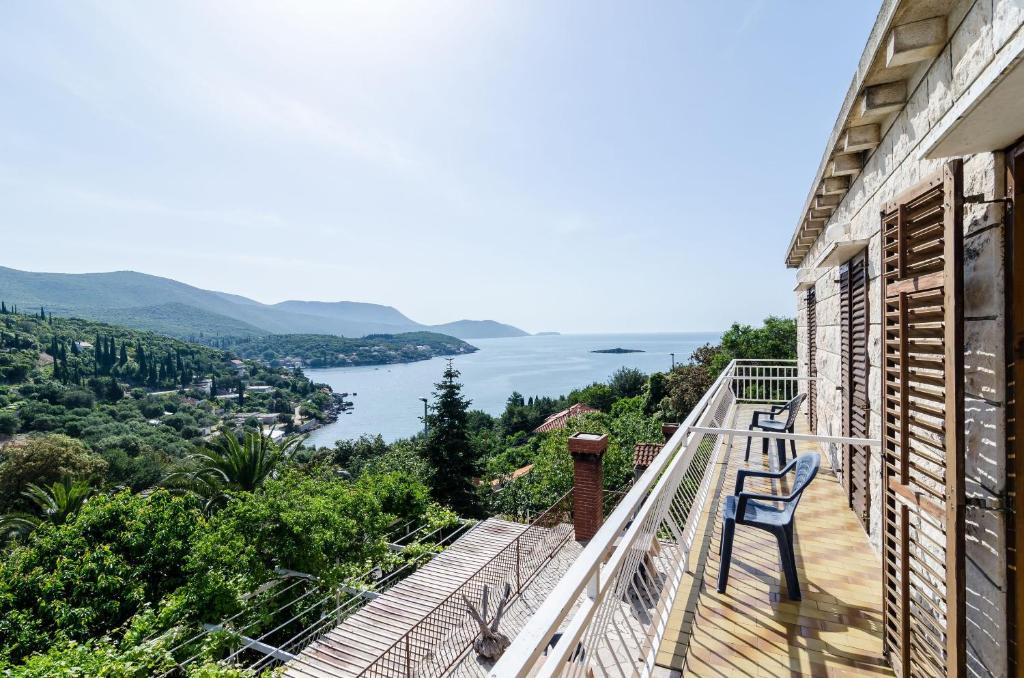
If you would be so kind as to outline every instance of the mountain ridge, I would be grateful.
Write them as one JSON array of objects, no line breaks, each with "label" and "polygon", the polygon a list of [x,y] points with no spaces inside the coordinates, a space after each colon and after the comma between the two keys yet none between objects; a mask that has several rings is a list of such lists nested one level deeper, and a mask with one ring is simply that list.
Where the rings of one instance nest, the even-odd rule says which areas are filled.
[{"label": "mountain ridge", "polygon": [[440,325],[429,325],[416,322],[392,306],[350,301],[329,302],[296,300],[267,304],[239,295],[196,287],[173,279],[134,271],[117,271],[93,273],[55,273],[26,271],[0,266],[0,299],[24,308],[41,306],[54,313],[98,320],[110,318],[129,326],[181,337],[209,335],[218,336],[307,333],[359,337],[369,334],[433,331],[464,339],[521,336],[529,334],[518,328],[495,321],[458,320]]}]

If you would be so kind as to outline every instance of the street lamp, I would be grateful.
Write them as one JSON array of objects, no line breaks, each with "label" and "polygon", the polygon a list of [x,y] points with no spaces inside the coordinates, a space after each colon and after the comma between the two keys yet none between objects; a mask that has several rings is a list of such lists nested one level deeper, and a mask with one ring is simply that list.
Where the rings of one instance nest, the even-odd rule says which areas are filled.
[{"label": "street lamp", "polygon": [[423,402],[424,406],[424,413],[423,417],[424,429],[424,434],[428,433],[427,432],[427,427],[428,405],[428,399],[424,397],[418,398]]}]

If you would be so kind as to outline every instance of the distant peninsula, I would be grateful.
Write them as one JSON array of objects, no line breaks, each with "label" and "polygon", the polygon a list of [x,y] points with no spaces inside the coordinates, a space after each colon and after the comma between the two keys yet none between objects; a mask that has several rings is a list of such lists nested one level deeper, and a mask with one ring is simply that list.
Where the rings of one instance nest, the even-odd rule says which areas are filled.
[{"label": "distant peninsula", "polygon": [[560,332],[554,331],[544,331],[540,332],[536,332],[534,336],[560,336]]},{"label": "distant peninsula", "polygon": [[454,356],[475,352],[477,348],[459,339],[446,335],[428,332],[412,332],[395,334],[374,334],[359,338],[348,338],[331,335],[303,334],[284,334],[254,337],[212,339],[208,343],[236,354],[243,358],[257,360],[270,367],[309,368],[339,367],[392,364],[426,360],[438,356]]},{"label": "distant peninsula", "polygon": [[612,354],[644,353],[645,351],[638,349],[631,349],[616,347],[617,348],[601,349],[592,350],[591,353]]}]

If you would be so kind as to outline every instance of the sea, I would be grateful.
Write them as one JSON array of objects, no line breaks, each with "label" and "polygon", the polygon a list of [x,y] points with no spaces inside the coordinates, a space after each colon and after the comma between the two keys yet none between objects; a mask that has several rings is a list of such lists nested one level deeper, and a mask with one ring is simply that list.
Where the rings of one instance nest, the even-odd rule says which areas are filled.
[{"label": "sea", "polygon": [[[606,382],[619,367],[637,368],[645,373],[670,370],[674,358],[676,363],[687,362],[692,352],[706,343],[718,343],[721,333],[686,333],[532,335],[523,337],[469,340],[479,351],[454,357],[454,365],[460,372],[464,395],[471,400],[471,407],[497,416],[504,410],[507,399],[516,390],[524,396],[558,396],[595,382]],[[415,434],[423,428],[424,398],[432,400],[435,383],[440,380],[447,360],[439,357],[430,360],[403,364],[306,370],[307,376],[317,382],[329,384],[336,393],[347,393],[354,406],[339,416],[337,421],[313,431],[307,441],[309,445],[332,446],[336,440],[379,434],[389,442]],[[614,354],[591,352],[611,348],[635,349],[642,352]]]}]

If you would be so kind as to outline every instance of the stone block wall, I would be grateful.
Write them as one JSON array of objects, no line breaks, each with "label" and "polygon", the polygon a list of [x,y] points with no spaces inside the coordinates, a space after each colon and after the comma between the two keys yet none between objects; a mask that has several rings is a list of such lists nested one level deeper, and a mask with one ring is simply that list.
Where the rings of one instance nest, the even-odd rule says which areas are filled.
[{"label": "stone block wall", "polygon": [[[873,438],[881,437],[882,367],[880,248],[880,213],[884,204],[942,167],[946,160],[925,159],[921,142],[1000,52],[1024,27],[1024,0],[962,0],[948,17],[949,40],[940,54],[909,81],[907,106],[898,114],[828,223],[850,223],[853,239],[870,239],[868,255],[869,299],[869,432]],[[1006,257],[1003,206],[999,203],[964,206],[964,259],[966,488],[968,495],[996,502],[1007,489],[1006,448]],[[1007,625],[1006,519],[1002,511],[970,507],[966,512],[968,674],[980,676],[1008,675],[1006,631]],[[838,268],[816,269],[817,320],[818,434],[837,434],[842,431],[843,394],[837,389],[841,379]],[[1004,196],[1005,172],[1001,153],[985,153],[963,158],[965,195],[982,194],[988,199]],[[872,504],[868,539],[877,551],[881,545],[882,450],[874,449],[870,460]],[[805,292],[797,293],[799,368],[807,375]],[[801,266],[811,268],[829,244],[821,237],[807,255]]]}]

